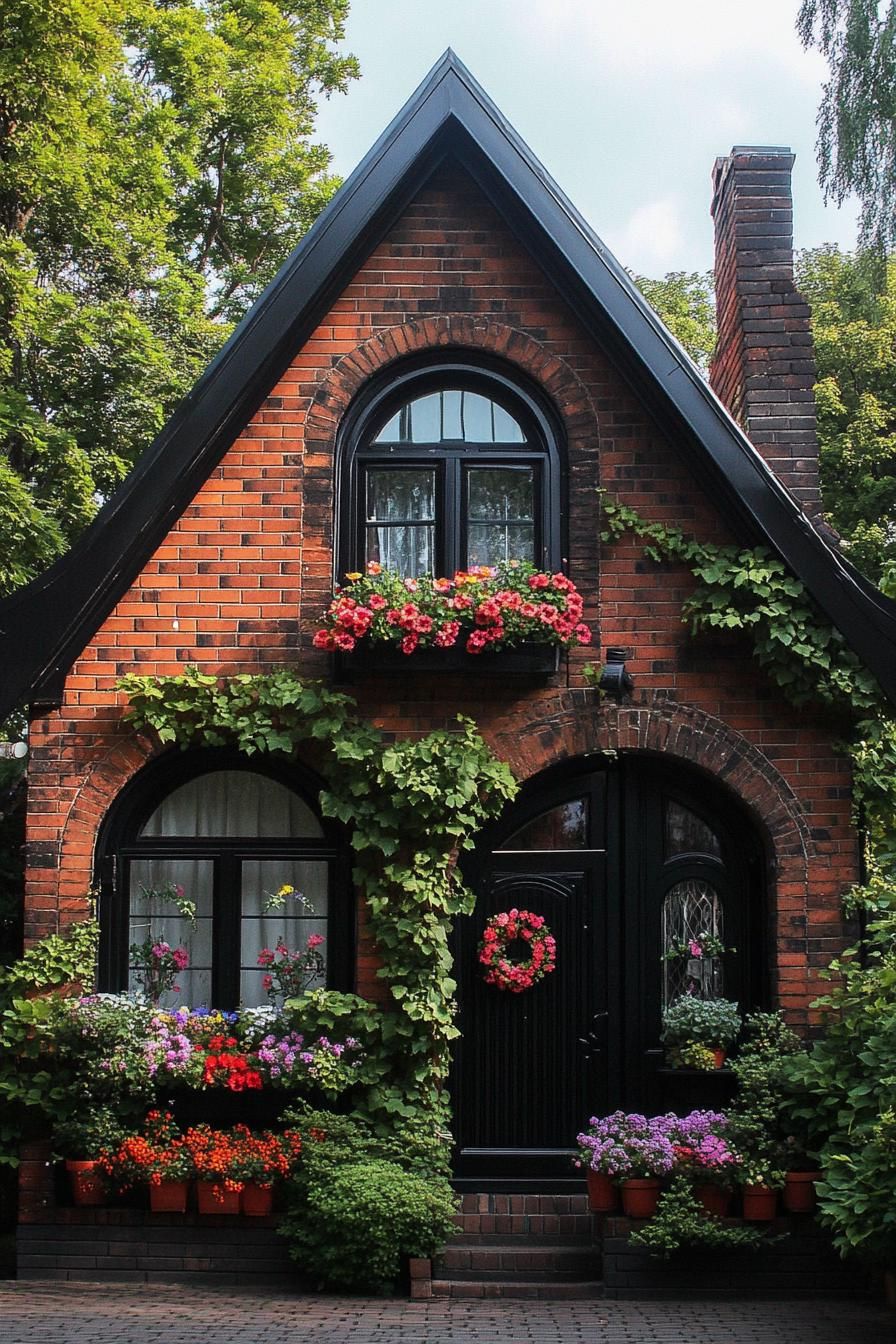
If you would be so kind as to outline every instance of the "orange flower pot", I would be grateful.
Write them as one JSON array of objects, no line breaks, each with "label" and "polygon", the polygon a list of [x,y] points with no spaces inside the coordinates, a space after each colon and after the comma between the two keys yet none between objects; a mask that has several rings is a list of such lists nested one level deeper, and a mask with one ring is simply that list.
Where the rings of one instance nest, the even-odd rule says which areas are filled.
[{"label": "orange flower pot", "polygon": [[715,1069],[721,1069],[724,1065],[728,1054],[724,1048],[717,1048],[712,1050]]},{"label": "orange flower pot", "polygon": [[627,1217],[642,1219],[651,1217],[656,1213],[660,1190],[660,1180],[656,1178],[633,1178],[622,1181],[621,1188],[623,1210]]},{"label": "orange flower pot", "polygon": [[783,1204],[786,1211],[792,1213],[813,1213],[817,1204],[815,1181],[820,1178],[821,1173],[817,1171],[795,1171],[786,1173],[783,1197]]},{"label": "orange flower pot", "polygon": [[240,1212],[240,1190],[234,1191],[229,1190],[221,1183],[201,1179],[197,1184],[198,1212],[203,1215],[220,1214],[235,1215]]},{"label": "orange flower pot", "polygon": [[748,1221],[770,1221],[775,1217],[777,1209],[777,1190],[760,1185],[745,1185],[742,1192],[743,1206],[743,1218]]},{"label": "orange flower pot", "polygon": [[592,1212],[606,1213],[614,1211],[618,1204],[618,1190],[611,1177],[604,1173],[587,1169],[586,1174],[589,1207]]},{"label": "orange flower pot", "polygon": [[694,1195],[708,1213],[720,1217],[726,1216],[731,1202],[731,1196],[729,1191],[720,1186],[711,1184],[694,1186]]},{"label": "orange flower pot", "polygon": [[151,1183],[149,1187],[150,1205],[151,1211],[155,1213],[169,1212],[184,1214],[186,1210],[190,1183],[186,1180],[163,1180],[157,1185]]},{"label": "orange flower pot", "polygon": [[97,1162],[92,1160],[66,1160],[66,1168],[69,1174],[73,1203],[80,1207],[103,1205],[106,1200],[106,1191]]},{"label": "orange flower pot", "polygon": [[255,1182],[247,1182],[241,1193],[241,1210],[243,1214],[250,1216],[267,1216],[271,1214],[273,1207],[273,1186],[261,1186]]}]

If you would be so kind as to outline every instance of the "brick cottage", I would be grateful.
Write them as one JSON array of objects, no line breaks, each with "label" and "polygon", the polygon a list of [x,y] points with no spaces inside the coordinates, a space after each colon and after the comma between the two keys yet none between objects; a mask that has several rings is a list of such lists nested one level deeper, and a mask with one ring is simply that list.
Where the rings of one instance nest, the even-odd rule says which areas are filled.
[{"label": "brick cottage", "polygon": [[[708,929],[737,951],[726,960],[724,992],[745,1008],[779,1006],[805,1031],[824,967],[845,942],[839,896],[860,875],[848,760],[835,748],[843,724],[821,710],[794,711],[737,642],[690,639],[680,613],[694,582],[684,566],[650,564],[636,540],[600,541],[598,490],[704,540],[766,546],[788,564],[891,696],[896,695],[896,617],[845,561],[821,523],[808,305],[794,289],[789,151],[738,147],[714,166],[719,342],[709,388],[615,261],[454,56],[443,58],[342,188],[89,531],[49,573],[0,605],[2,708],[31,705],[25,930],[30,941],[82,919],[97,887],[102,931],[100,989],[126,988],[131,896],[141,883],[184,882],[201,906],[183,997],[190,1002],[259,1002],[261,977],[251,953],[265,927],[258,895],[290,880],[310,895],[329,950],[328,983],[377,1000],[386,993],[347,870],[344,838],[320,817],[311,769],[224,751],[168,751],[123,724],[122,674],[180,672],[189,664],[220,676],[290,667],[311,678],[347,678],[363,714],[394,735],[419,734],[469,715],[523,788],[468,870],[481,904],[456,932],[460,1041],[455,1060],[456,1175],[471,1217],[513,1192],[570,1198],[569,1148],[586,1116],[620,1106],[663,1109],[675,1102],[659,1045],[660,1011],[670,988],[663,941]],[[339,666],[311,644],[338,579],[375,559],[409,574],[460,569],[501,553],[570,575],[596,639],[542,670],[497,653],[454,666]],[[523,904],[543,912],[558,942],[558,971],[542,996],[489,995],[474,955],[487,916]],[[632,678],[627,695],[597,696],[582,671],[609,656]],[[23,1192],[22,1219],[46,1222],[45,1189]]]}]

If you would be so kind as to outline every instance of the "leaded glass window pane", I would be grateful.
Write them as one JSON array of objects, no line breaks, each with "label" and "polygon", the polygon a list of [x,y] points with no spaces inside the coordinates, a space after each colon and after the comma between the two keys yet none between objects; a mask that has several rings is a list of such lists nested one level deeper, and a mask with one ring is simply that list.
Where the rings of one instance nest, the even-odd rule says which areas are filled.
[{"label": "leaded glass window pane", "polygon": [[665,855],[667,859],[685,853],[703,853],[717,858],[721,856],[720,842],[717,836],[700,817],[676,801],[668,799],[665,809],[664,841]]},{"label": "leaded glass window pane", "polygon": [[511,560],[534,561],[535,537],[534,510],[534,473],[532,468],[505,468],[492,467],[470,469],[467,474],[468,504],[468,547],[467,564],[472,565],[494,565]]},{"label": "leaded glass window pane", "polygon": [[694,955],[690,945],[710,937],[722,944],[724,940],[724,920],[722,904],[718,892],[707,882],[697,879],[688,879],[673,886],[664,897],[662,909],[663,997],[665,1005],[685,993],[693,993],[704,999],[722,998],[724,989],[722,960],[720,956]]},{"label": "leaded glass window pane", "polygon": [[375,561],[407,578],[433,572],[435,540],[435,470],[427,468],[370,468],[366,478],[366,562]]},{"label": "leaded glass window pane", "polygon": [[561,804],[539,815],[517,831],[499,847],[503,851],[535,850],[546,851],[588,848],[589,803],[587,798],[579,798]]}]

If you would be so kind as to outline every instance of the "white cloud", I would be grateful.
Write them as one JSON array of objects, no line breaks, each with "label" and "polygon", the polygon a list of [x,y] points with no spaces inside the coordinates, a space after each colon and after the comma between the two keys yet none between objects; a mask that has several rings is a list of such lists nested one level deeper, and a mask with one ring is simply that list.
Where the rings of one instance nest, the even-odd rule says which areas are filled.
[{"label": "white cloud", "polygon": [[682,255],[686,252],[681,202],[674,197],[666,196],[645,203],[636,208],[621,227],[605,233],[606,239],[612,250],[622,264],[633,264],[634,268],[653,276],[680,267]]}]

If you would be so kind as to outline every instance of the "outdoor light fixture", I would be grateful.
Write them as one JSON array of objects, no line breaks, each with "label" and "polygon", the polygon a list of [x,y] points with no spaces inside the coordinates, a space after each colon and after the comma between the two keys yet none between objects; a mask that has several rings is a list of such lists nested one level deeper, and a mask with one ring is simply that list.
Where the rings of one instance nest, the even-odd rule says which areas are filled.
[{"label": "outdoor light fixture", "polygon": [[606,662],[600,673],[599,687],[601,691],[617,699],[621,699],[626,695],[630,694],[633,688],[633,680],[630,674],[625,670],[625,661],[629,651],[625,649],[610,646],[606,651]]}]

